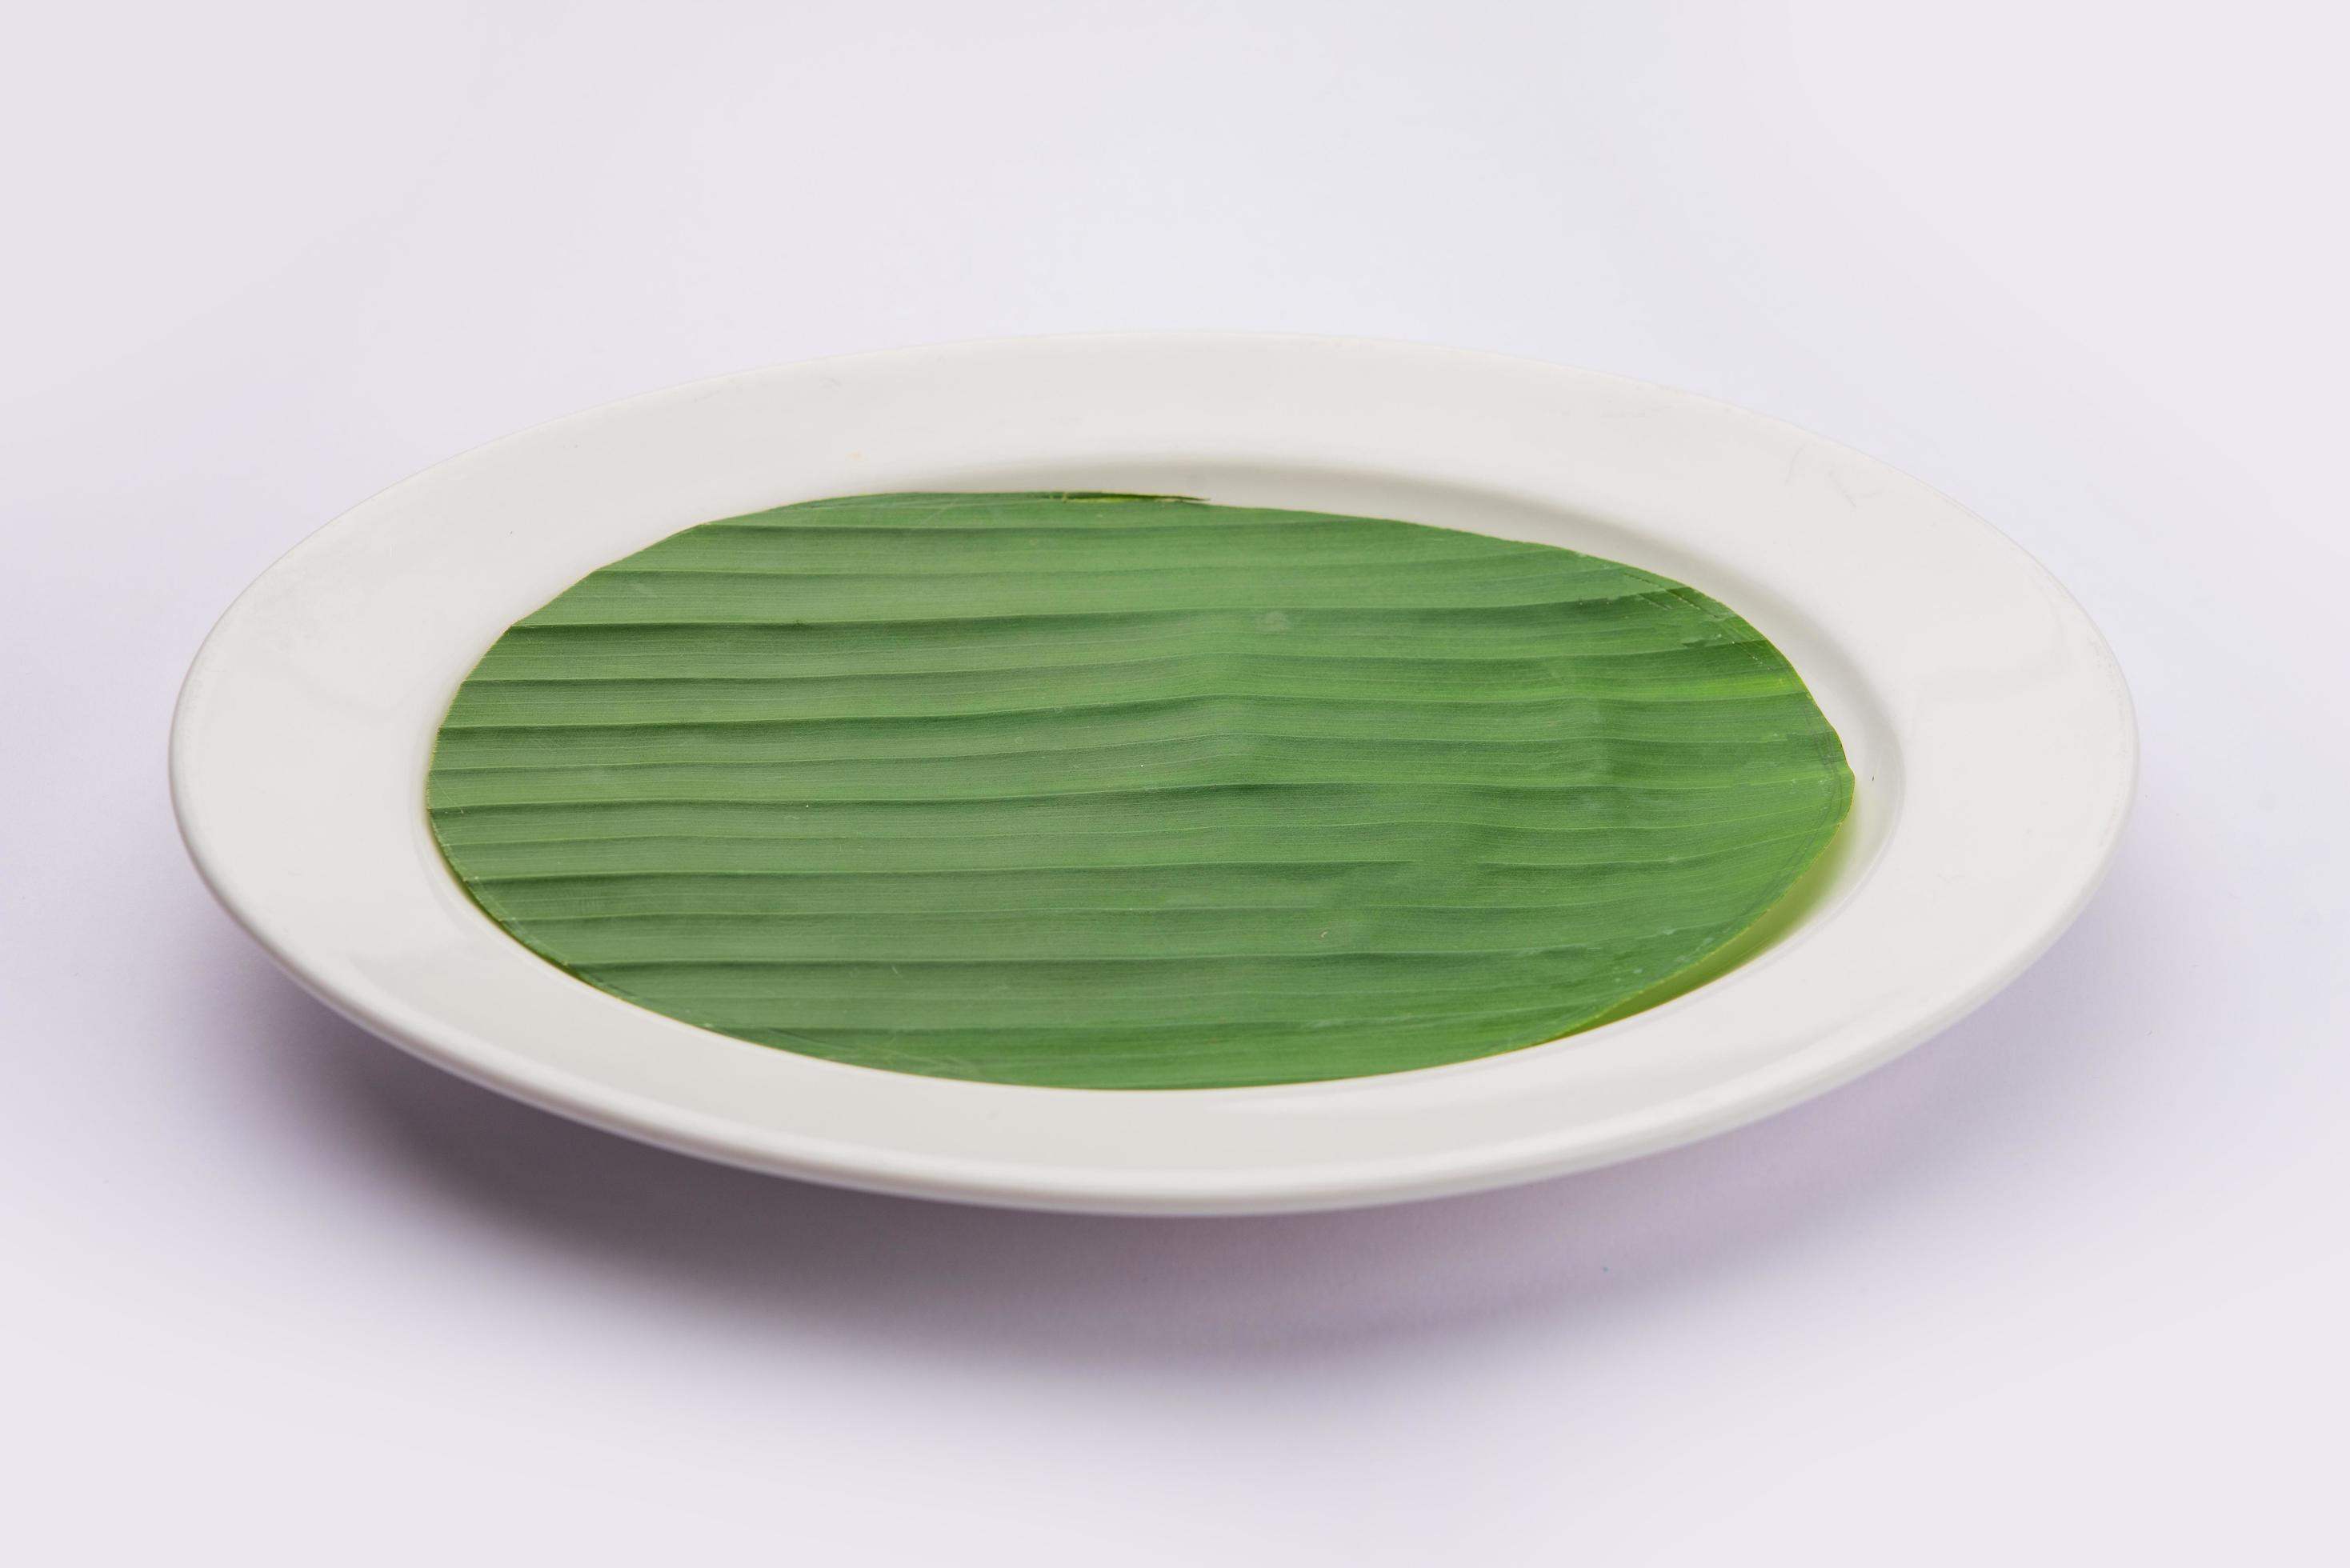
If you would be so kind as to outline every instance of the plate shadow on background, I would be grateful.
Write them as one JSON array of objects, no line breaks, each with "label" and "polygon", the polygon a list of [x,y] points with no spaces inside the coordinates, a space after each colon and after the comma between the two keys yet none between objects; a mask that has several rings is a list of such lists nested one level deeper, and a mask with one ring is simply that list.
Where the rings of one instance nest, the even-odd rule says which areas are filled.
[{"label": "plate shadow on background", "polygon": [[843,1191],[719,1167],[579,1126],[456,1079],[377,1041],[309,997],[221,923],[217,969],[230,1035],[260,1055],[277,1113],[305,1118],[352,1161],[453,1230],[484,1231],[537,1266],[572,1267],[669,1310],[888,1344],[899,1351],[1100,1363],[1264,1361],[1336,1356],[1506,1320],[1551,1327],[1651,1309],[1664,1298],[1765,1270],[1835,1229],[1888,1222],[1904,1194],[1965,1177],[2102,1095],[2128,1046],[2115,1004],[2147,957],[2139,863],[2126,851],[2103,895],[2051,953],[1992,1002],[1919,1050],[1835,1093],[1727,1136],[1624,1165],[1499,1192],[1358,1211],[1232,1219],[1127,1219],[993,1210]]}]

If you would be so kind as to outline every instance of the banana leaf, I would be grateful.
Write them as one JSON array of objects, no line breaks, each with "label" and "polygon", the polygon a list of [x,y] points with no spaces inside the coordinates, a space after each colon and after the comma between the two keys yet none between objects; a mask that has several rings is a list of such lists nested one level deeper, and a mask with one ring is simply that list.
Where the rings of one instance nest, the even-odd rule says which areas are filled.
[{"label": "banana leaf", "polygon": [[1568,550],[1401,522],[1107,493],[991,493],[868,495],[793,505],[691,527],[588,576],[505,632],[462,685],[439,732],[426,790],[432,826],[453,872],[487,915],[542,958],[636,1005],[756,1044],[871,1068],[1014,1084],[1126,1089],[1233,1086],[1357,1076],[1453,1063],[1557,1039],[1663,993],[1756,925],[1824,850],[1848,810],[1853,782],[1837,736],[1783,655],[1727,607],[1659,575]]}]

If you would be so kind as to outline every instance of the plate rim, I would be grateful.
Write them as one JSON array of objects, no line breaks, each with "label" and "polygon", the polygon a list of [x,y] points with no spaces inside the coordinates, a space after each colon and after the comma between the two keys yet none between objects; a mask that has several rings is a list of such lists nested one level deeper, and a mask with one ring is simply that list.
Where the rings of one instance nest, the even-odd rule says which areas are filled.
[{"label": "plate rim", "polygon": [[[1794,426],[1715,400],[1608,374],[1505,355],[1385,340],[1284,334],[1176,332],[1054,335],[888,349],[733,372],[608,402],[481,444],[390,486],[326,524],[280,556],[234,601],[203,639],[182,685],[171,732],[171,790],[176,821],[202,878],[242,929],[310,993],[369,1030],[462,1077],[594,1126],[723,1163],[871,1190],[996,1205],[1118,1212],[1239,1212],[1335,1208],[1446,1195],[1587,1169],[1712,1136],[1786,1108],[1880,1065],[1970,1012],[2036,961],[2085,908],[2114,860],[2137,789],[2139,751],[2135,708],[2116,659],[2078,601],[2022,547],[1956,502],[1898,470]],[[1833,1052],[1800,1048],[1769,1069],[1656,1101],[1636,1115],[1555,1133],[1276,1173],[1255,1168],[1160,1169],[1055,1160],[1013,1164],[793,1137],[745,1137],[741,1126],[559,1069],[514,1051],[486,1051],[422,1012],[333,981],[298,929],[288,930],[238,877],[233,846],[216,831],[203,774],[218,764],[205,730],[208,700],[233,658],[254,606],[288,589],[305,557],[329,541],[374,526],[420,483],[562,431],[797,379],[898,373],[957,358],[1045,358],[1072,353],[1081,358],[1225,353],[1402,362],[1458,375],[1535,376],[1782,436],[1832,461],[1894,477],[1951,521],[1980,530],[2068,617],[2105,698],[2110,809],[2059,903],[1934,1004]],[[1456,1072],[1441,1066],[1373,1079],[1328,1080],[1274,1091],[1343,1089]],[[964,1085],[983,1094],[1084,1096],[1146,1093]],[[1184,1098],[1263,1094],[1266,1090],[1148,1091]]]}]

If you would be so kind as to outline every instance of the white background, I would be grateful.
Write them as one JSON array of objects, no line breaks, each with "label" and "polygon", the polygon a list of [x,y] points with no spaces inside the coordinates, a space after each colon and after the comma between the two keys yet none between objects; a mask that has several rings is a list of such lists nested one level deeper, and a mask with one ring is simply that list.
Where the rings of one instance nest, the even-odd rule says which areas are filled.
[{"label": "white background", "polygon": [[[0,1552],[22,1563],[738,1561],[1133,1563],[2342,1562],[2350,1060],[2345,984],[2345,378],[2343,26],[2324,5],[2015,4],[453,6],[400,5],[49,5],[13,25],[5,56],[5,655],[0,731]],[[161,765],[173,686],[210,619],[282,549],[370,492],[471,444],[607,398],[754,364],[920,341],[1107,327],[1303,329],[1429,340],[1596,366],[1742,401],[1895,462],[1974,506],[2050,565],[2106,629],[2137,694],[2147,753],[2140,807],[2107,889],[2048,959],[1965,1024],[1852,1088],[1711,1145],[1515,1192],[1340,1217],[1156,1223],[1002,1214],[835,1193],[696,1165],[513,1106],[380,1047],[296,992],[206,900],[172,836]]]}]

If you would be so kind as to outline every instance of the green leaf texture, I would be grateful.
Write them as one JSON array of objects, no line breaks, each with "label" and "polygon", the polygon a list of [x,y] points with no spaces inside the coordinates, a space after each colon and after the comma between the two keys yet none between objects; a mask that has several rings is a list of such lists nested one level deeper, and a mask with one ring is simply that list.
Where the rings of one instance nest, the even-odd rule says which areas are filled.
[{"label": "green leaf texture", "polygon": [[588,576],[504,633],[461,688],[440,732],[427,789],[432,823],[451,866],[483,909],[531,950],[597,987],[655,1012],[758,1044],[873,1068],[1016,1084],[1129,1089],[1227,1086],[1348,1077],[1453,1063],[1552,1040],[1599,1021],[1722,947],[1781,898],[1836,832],[1853,787],[1837,736],[1779,650],[1722,604],[1661,576],[1571,551],[1399,522],[1118,494],[1016,493],[868,495],[789,506],[691,528]]}]

